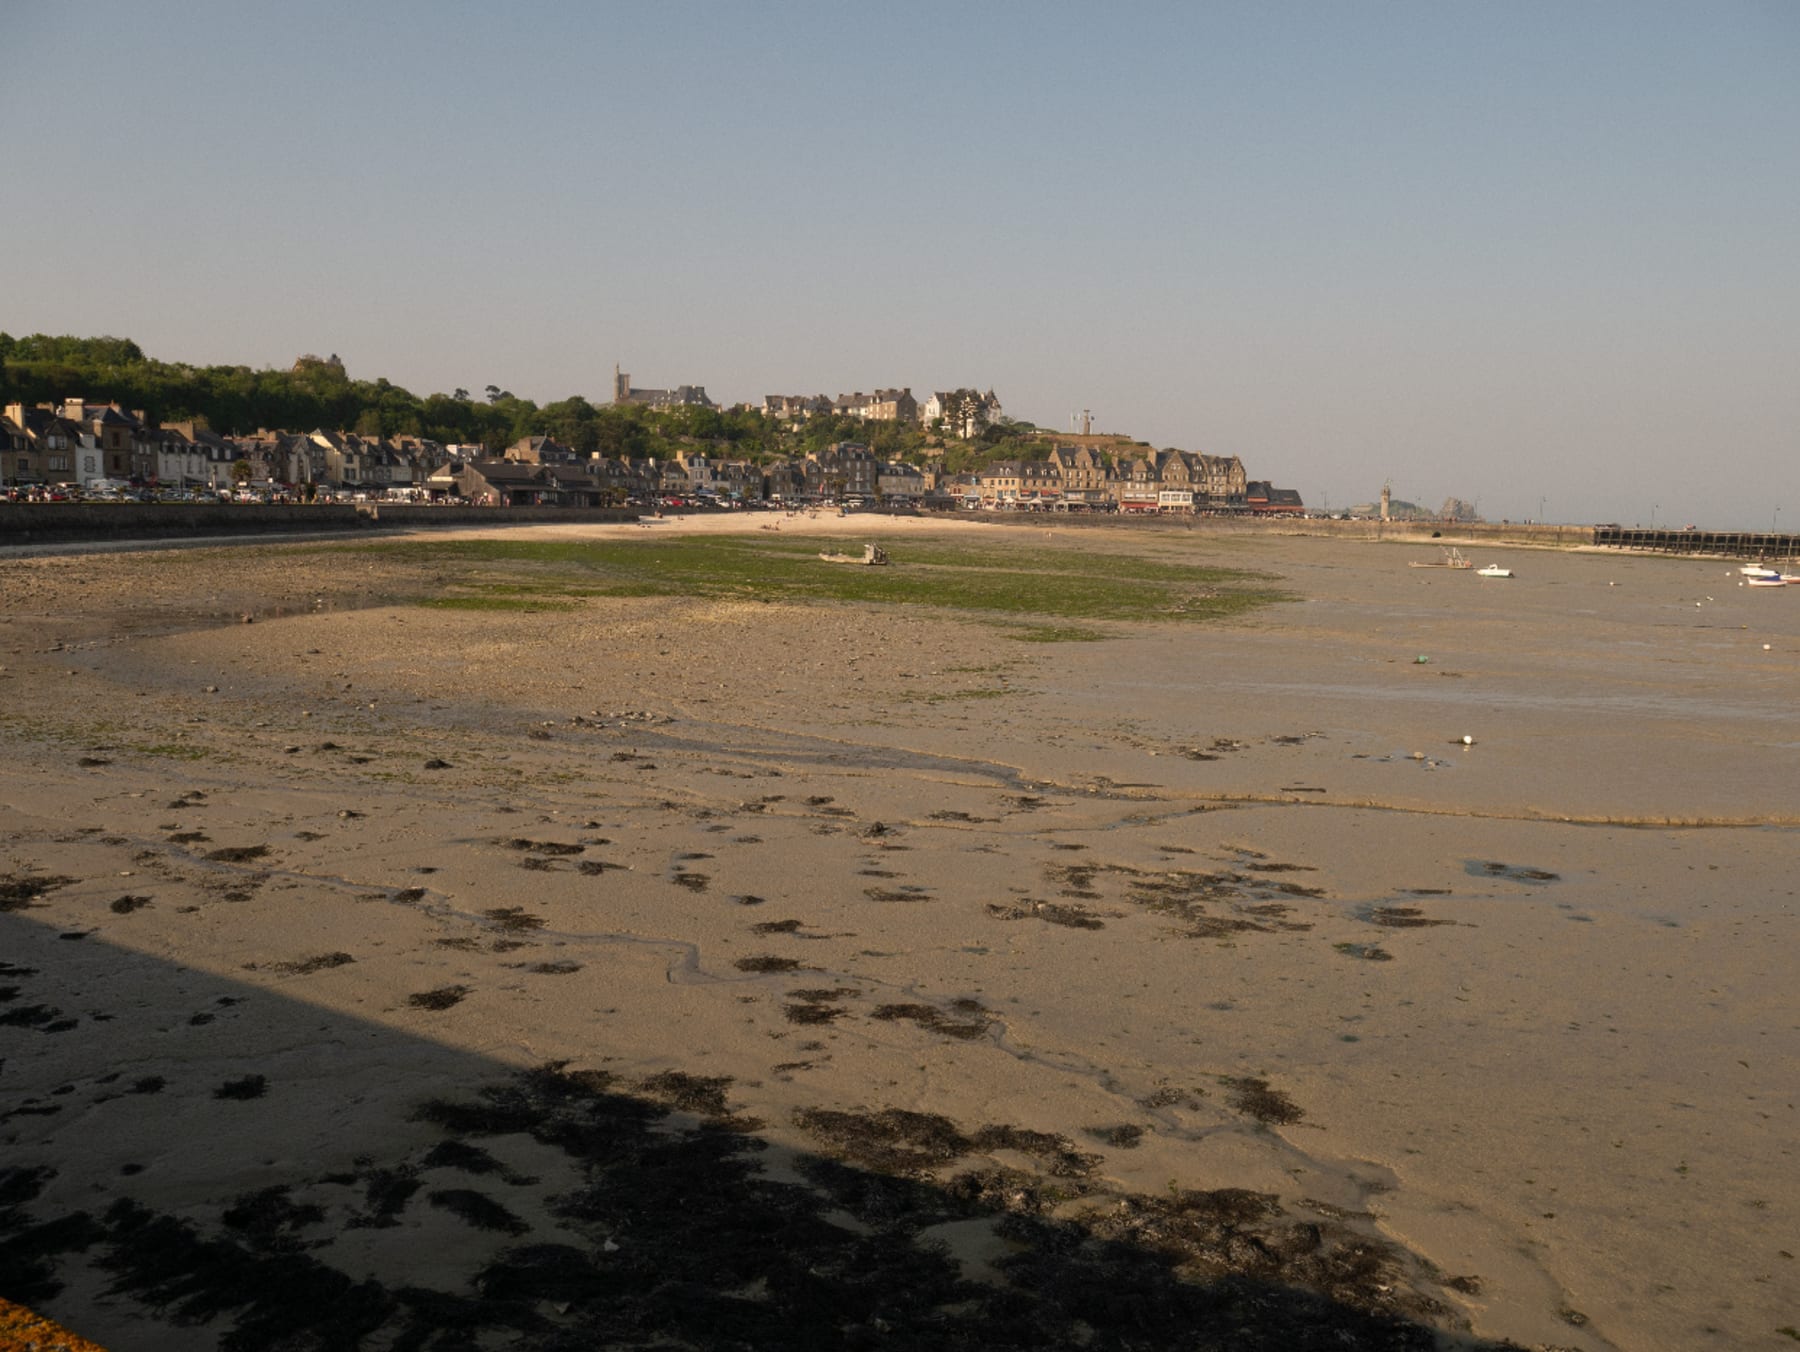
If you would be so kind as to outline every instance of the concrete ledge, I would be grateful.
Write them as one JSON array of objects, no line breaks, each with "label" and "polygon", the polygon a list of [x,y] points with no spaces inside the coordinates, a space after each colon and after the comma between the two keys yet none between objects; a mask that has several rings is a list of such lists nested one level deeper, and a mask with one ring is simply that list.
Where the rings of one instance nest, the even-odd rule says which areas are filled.
[{"label": "concrete ledge", "polygon": [[283,505],[200,503],[138,504],[91,503],[0,504],[0,547],[73,542],[318,532],[349,532],[385,528],[480,527],[506,524],[613,523],[637,520],[637,513],[628,510],[540,507],[502,508],[436,507],[407,504],[327,505]]}]

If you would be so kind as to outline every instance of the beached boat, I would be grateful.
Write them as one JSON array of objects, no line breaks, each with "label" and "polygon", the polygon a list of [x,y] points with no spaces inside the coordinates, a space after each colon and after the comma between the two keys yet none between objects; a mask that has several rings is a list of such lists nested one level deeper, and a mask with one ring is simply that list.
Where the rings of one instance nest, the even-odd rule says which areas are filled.
[{"label": "beached boat", "polygon": [[818,558],[828,563],[870,566],[883,566],[889,563],[888,557],[883,549],[876,545],[865,545],[863,554],[859,556],[834,552],[821,552]]},{"label": "beached boat", "polygon": [[1744,580],[1745,584],[1752,587],[1780,587],[1789,585],[1790,579],[1777,572],[1770,571],[1765,573],[1747,575]]},{"label": "beached boat", "polygon": [[1514,576],[1511,570],[1497,564],[1491,564],[1475,570],[1477,576],[1487,578],[1505,578],[1509,579]]},{"label": "beached boat", "polygon": [[1460,550],[1454,547],[1445,547],[1442,552],[1443,556],[1439,561],[1409,561],[1409,568],[1441,568],[1467,570],[1473,568],[1473,563],[1462,554]]}]

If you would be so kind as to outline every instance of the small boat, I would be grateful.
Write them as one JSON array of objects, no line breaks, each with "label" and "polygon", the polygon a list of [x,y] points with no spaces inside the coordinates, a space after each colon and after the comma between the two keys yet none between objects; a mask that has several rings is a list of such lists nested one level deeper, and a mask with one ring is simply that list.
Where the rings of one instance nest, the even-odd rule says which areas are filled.
[{"label": "small boat", "polygon": [[850,564],[866,566],[886,566],[889,562],[887,554],[881,547],[871,544],[865,546],[862,556],[833,552],[821,552],[818,557],[825,562],[837,564]]},{"label": "small boat", "polygon": [[1439,561],[1409,561],[1409,567],[1421,568],[1473,569],[1473,563],[1463,555],[1460,550],[1454,547],[1446,547],[1442,550],[1443,556]]},{"label": "small boat", "polygon": [[1771,570],[1767,572],[1747,575],[1744,580],[1745,584],[1752,587],[1778,587],[1789,585],[1790,578]]},{"label": "small boat", "polygon": [[1491,564],[1475,570],[1477,576],[1488,578],[1505,578],[1509,579],[1514,576],[1511,570],[1497,564]]}]

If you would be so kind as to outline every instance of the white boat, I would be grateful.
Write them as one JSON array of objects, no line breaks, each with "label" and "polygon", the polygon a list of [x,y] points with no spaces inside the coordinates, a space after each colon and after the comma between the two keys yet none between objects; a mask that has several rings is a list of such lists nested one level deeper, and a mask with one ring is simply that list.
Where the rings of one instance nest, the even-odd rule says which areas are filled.
[{"label": "white boat", "polygon": [[1746,585],[1753,587],[1778,587],[1789,585],[1790,579],[1777,572],[1771,570],[1765,573],[1747,575],[1744,580]]},{"label": "white boat", "polygon": [[1497,564],[1491,564],[1475,570],[1477,576],[1488,578],[1505,578],[1509,579],[1514,576],[1511,570]]},{"label": "white boat", "polygon": [[818,558],[828,563],[870,566],[886,566],[889,562],[889,558],[881,547],[872,544],[864,545],[864,551],[861,557],[837,552],[821,552]]},{"label": "white boat", "polygon": [[1762,563],[1754,563],[1741,566],[1739,571],[1746,579],[1769,578],[1778,578],[1782,576],[1777,569]]}]

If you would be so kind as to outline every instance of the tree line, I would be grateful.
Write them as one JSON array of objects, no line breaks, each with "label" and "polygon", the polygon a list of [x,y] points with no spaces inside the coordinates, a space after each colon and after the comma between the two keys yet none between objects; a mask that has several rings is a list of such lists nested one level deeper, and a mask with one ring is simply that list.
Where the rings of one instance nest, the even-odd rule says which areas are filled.
[{"label": "tree line", "polygon": [[757,462],[804,455],[840,441],[860,441],[882,458],[921,461],[931,449],[949,472],[969,471],[993,460],[1041,455],[1047,444],[1035,428],[1003,421],[970,442],[944,441],[928,428],[821,415],[792,430],[757,411],[691,407],[656,410],[637,405],[595,404],[578,395],[540,406],[491,384],[477,397],[464,389],[421,397],[385,379],[352,380],[339,356],[302,355],[286,372],[238,365],[197,366],[153,359],[129,338],[32,335],[17,338],[0,331],[0,403],[51,404],[76,396],[140,411],[157,423],[197,420],[224,436],[248,435],[262,429],[351,431],[364,436],[415,436],[446,443],[480,444],[496,452],[526,436],[548,436],[582,453],[634,459],[705,448],[722,457]]}]

